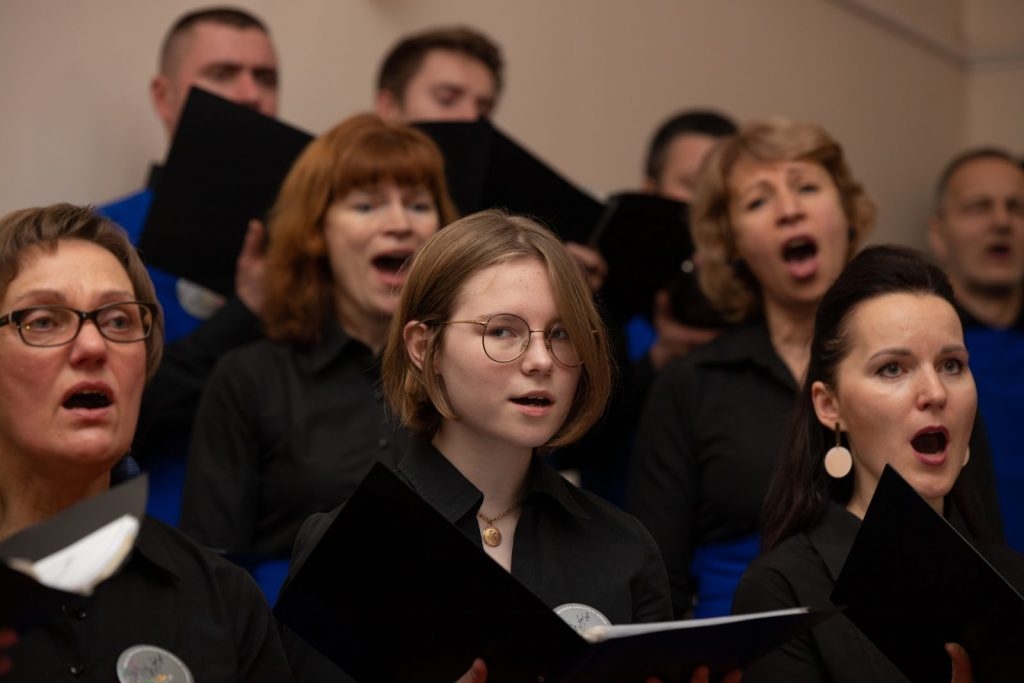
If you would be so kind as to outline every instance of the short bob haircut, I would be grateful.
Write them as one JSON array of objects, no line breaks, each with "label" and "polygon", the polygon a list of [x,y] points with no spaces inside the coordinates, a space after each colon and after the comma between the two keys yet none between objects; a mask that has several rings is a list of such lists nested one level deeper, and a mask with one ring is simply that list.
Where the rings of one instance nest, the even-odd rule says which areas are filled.
[{"label": "short bob haircut", "polygon": [[[154,288],[146,269],[124,230],[112,221],[98,214],[90,207],[82,207],[62,203],[44,207],[22,209],[8,214],[0,219],[0,298],[5,297],[8,286],[18,274],[24,254],[34,248],[53,253],[61,240],[84,240],[109,251],[124,268],[132,285],[136,300],[159,305]],[[150,336],[146,340],[146,381],[156,373],[162,355],[164,327],[162,312],[155,314]]]},{"label": "short bob haircut", "polygon": [[434,198],[441,228],[457,216],[447,190],[440,151],[426,135],[405,125],[384,121],[374,114],[360,114],[347,119],[309,144],[288,173],[270,216],[266,279],[266,299],[262,317],[268,338],[308,347],[321,339],[327,324],[335,316],[334,283],[323,233],[325,214],[333,202],[343,199],[350,191],[388,180],[404,185],[424,185]]},{"label": "short bob haircut", "polygon": [[[791,421],[788,440],[766,496],[762,520],[763,548],[767,552],[789,537],[807,530],[820,520],[830,500],[845,506],[852,494],[853,475],[834,480],[824,471],[824,454],[834,442],[834,432],[821,424],[813,408],[812,387],[817,380],[835,388],[838,367],[849,352],[851,318],[862,304],[882,296],[898,293],[940,297],[956,310],[952,287],[946,275],[922,253],[904,246],[877,246],[864,249],[847,266],[826,293],[817,310],[807,373]],[[971,467],[966,467],[950,494],[971,531],[979,540],[994,541],[998,539],[970,480]]]},{"label": "short bob haircut", "polygon": [[850,224],[849,260],[874,226],[876,209],[859,182],[855,180],[845,160],[842,148],[826,131],[816,124],[795,122],[784,119],[771,119],[751,123],[741,128],[738,133],[719,142],[702,165],[691,213],[691,226],[700,257],[699,283],[712,304],[733,322],[741,322],[762,310],[761,286],[738,257],[734,232],[730,220],[730,175],[736,164],[743,159],[763,163],[802,161],[817,163],[826,169],[837,187],[843,211]]},{"label": "short bob haircut", "polygon": [[440,377],[417,367],[410,359],[404,343],[404,327],[411,321],[419,321],[435,329],[423,358],[423,368],[432,368],[436,356],[443,348],[446,326],[436,324],[449,319],[456,307],[465,281],[488,268],[525,259],[536,259],[546,267],[558,309],[583,362],[579,383],[566,421],[541,449],[549,449],[572,443],[584,435],[602,416],[611,387],[612,367],[606,331],[578,266],[554,234],[530,219],[489,209],[460,219],[432,237],[413,258],[399,304],[391,324],[382,363],[384,394],[403,423],[421,438],[430,439],[437,433],[443,419],[457,420]]}]

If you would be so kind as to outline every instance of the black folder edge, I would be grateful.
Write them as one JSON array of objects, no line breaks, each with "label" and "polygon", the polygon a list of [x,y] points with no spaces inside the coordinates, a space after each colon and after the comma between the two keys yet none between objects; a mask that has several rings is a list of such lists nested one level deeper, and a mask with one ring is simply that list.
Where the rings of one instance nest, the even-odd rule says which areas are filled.
[{"label": "black folder edge", "polygon": [[724,328],[729,325],[713,307],[697,284],[693,255],[695,250],[688,219],[688,206],[683,202],[647,193],[620,192],[609,196],[606,206],[589,239],[589,243],[599,250],[607,262],[609,271],[602,290],[602,295],[608,307],[617,318],[624,320],[639,314],[651,319],[654,294],[659,288],[669,291],[672,315],[680,322],[704,328]]},{"label": "black folder edge", "polygon": [[313,138],[309,133],[193,86],[190,91],[157,184],[139,244],[139,250],[145,262],[174,275],[188,279],[227,296],[234,294],[235,265],[250,218],[265,219],[293,162]]},{"label": "black folder edge", "polygon": [[835,605],[846,605],[845,614],[911,681],[949,680],[951,673],[950,659],[943,646],[947,642],[960,642],[971,656],[976,680],[1017,681],[1024,670],[1024,596],[992,565],[990,561],[927,503],[891,466],[886,465],[856,538],[830,597]]},{"label": "black folder edge", "polygon": [[[368,475],[309,556],[286,585],[275,608],[276,617],[358,680],[395,681],[452,681],[466,671],[475,656],[488,661],[491,683],[520,680],[575,681],[627,680],[646,675],[662,675],[665,682],[688,679],[695,664],[707,664],[717,674],[753,660],[835,613],[830,610],[617,638],[592,645],[585,642],[564,621],[482,551],[383,465],[377,464]],[[443,645],[419,661],[399,661],[417,657],[417,632]],[[402,585],[380,586],[389,570],[400,565],[406,573]],[[487,589],[467,596],[474,583]],[[423,576],[436,574],[442,581],[432,584]],[[404,619],[413,619],[417,627],[409,629]]]},{"label": "black folder edge", "polygon": [[0,543],[0,592],[4,596],[0,603],[0,627],[12,627],[19,631],[46,623],[61,610],[62,605],[80,599],[80,596],[44,586],[33,578],[8,566],[7,561],[16,558],[38,561],[126,514],[130,514],[141,522],[144,516],[148,486],[148,475],[142,474],[105,492],[75,504],[53,517],[23,530]]},{"label": "black folder edge", "polygon": [[445,161],[445,173],[450,193],[460,213],[466,215],[490,208],[497,208],[536,219],[551,229],[564,240],[585,243],[603,211],[603,203],[571,181],[530,150],[485,118],[472,122],[416,122],[412,124],[433,139],[440,149]]}]

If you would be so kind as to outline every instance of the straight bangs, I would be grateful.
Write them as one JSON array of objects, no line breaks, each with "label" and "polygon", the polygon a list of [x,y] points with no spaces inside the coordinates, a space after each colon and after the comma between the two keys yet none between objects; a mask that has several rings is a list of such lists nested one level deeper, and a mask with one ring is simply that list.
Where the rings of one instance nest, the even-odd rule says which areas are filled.
[{"label": "straight bangs", "polygon": [[443,164],[440,154],[430,141],[392,128],[383,130],[371,131],[355,144],[343,152],[335,166],[335,176],[333,182],[333,195],[335,199],[345,197],[352,190],[378,184],[384,181],[392,181],[401,186],[423,185],[436,197],[440,196],[437,178],[443,178]]}]

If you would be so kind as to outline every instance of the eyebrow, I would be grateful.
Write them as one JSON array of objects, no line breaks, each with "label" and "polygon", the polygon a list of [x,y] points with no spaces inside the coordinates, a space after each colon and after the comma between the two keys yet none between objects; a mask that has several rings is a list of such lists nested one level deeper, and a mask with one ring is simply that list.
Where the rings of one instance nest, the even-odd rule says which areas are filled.
[{"label": "eyebrow", "polygon": [[[902,347],[895,347],[880,350],[869,357],[869,360],[888,355],[902,357],[912,356],[913,354],[910,349]],[[940,350],[940,354],[944,354],[956,352],[966,352],[966,346],[957,344],[945,345]]]},{"label": "eyebrow", "polygon": [[[34,299],[48,300],[60,302],[61,305],[66,305],[68,298],[62,291],[53,289],[43,288],[37,288],[21,293],[13,298],[12,305]],[[117,290],[107,290],[99,294],[99,299],[111,299],[123,297],[126,299],[135,299],[135,293],[125,290],[115,289]],[[40,303],[36,305],[49,305]]]}]

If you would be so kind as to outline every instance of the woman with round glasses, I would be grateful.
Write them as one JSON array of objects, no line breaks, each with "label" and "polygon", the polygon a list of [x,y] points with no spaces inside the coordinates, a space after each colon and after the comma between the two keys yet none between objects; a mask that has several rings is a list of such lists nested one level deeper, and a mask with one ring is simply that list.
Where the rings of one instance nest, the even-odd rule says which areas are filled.
[{"label": "woman with round glasses", "polygon": [[[553,609],[571,606],[594,624],[666,620],[671,616],[667,577],[654,541],[638,521],[597,497],[571,485],[537,456],[579,438],[600,418],[609,392],[612,372],[605,331],[578,266],[553,234],[526,218],[486,210],[455,222],[429,240],[414,258],[390,330],[382,365],[383,389],[396,414],[417,438],[410,453],[397,465],[397,473],[464,534]],[[310,518],[296,544],[297,565],[309,552],[333,521],[334,513]]]},{"label": "woman with round glasses", "polygon": [[285,574],[295,536],[303,520],[315,512],[328,510],[347,499],[375,462],[396,463],[406,449],[408,435],[388,417],[379,387],[379,355],[405,278],[403,266],[424,241],[454,217],[443,174],[443,160],[435,144],[420,131],[367,114],[351,117],[310,143],[289,172],[270,216],[263,326],[268,338],[225,355],[209,380],[198,410],[188,455],[181,528],[202,544],[247,558],[272,601]]},{"label": "woman with round glasses", "polygon": [[[130,448],[144,385],[160,361],[163,331],[153,289],[139,258],[121,228],[86,208],[59,205],[15,212],[0,219],[0,541],[111,487],[114,469]],[[19,642],[12,646],[12,632],[0,623],[0,669],[10,668],[5,681],[51,681],[84,674],[92,680],[116,680],[125,663],[143,658],[162,663],[151,673],[184,679],[183,666],[199,681],[286,681],[290,675],[274,621],[256,585],[244,571],[201,548],[180,533],[146,517],[131,555],[119,572],[98,586],[93,596],[74,599],[45,625],[18,634]]]}]

